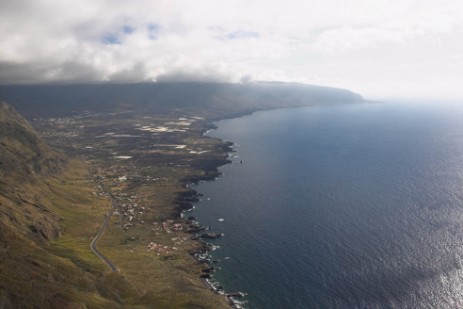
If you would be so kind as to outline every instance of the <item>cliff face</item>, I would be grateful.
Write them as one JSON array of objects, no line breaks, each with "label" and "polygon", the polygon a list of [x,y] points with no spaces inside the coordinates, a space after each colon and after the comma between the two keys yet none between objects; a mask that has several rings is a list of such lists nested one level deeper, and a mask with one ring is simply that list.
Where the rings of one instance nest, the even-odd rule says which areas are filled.
[{"label": "cliff face", "polygon": [[23,230],[40,240],[51,240],[57,237],[61,232],[58,216],[54,214],[45,206],[39,203],[35,197],[40,193],[33,185],[40,182],[42,177],[46,177],[55,174],[65,165],[66,161],[64,156],[52,150],[44,143],[25,119],[6,103],[0,102],[0,197],[2,221],[7,220],[9,224],[17,229]]}]

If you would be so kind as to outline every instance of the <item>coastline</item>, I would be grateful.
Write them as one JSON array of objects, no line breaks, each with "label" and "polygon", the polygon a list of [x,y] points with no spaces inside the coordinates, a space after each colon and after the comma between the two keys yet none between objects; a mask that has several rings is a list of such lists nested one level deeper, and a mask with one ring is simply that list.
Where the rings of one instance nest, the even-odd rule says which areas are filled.
[{"label": "coastline", "polygon": [[[92,115],[85,117],[63,118],[51,121],[47,118],[37,120],[33,124],[49,142],[71,156],[78,156],[89,170],[94,188],[93,196],[109,199],[113,197],[118,202],[108,223],[106,231],[99,240],[98,248],[118,269],[118,275],[122,276],[144,295],[140,300],[120,300],[127,304],[150,304],[166,308],[189,308],[194,305],[203,308],[238,308],[225,293],[218,293],[211,281],[213,265],[206,264],[207,255],[213,248],[197,232],[208,234],[198,224],[181,217],[197,203],[201,194],[191,188],[192,184],[213,180],[220,176],[219,167],[230,163],[228,156],[233,150],[232,143],[204,136],[206,132],[216,127],[209,119],[183,114],[151,116],[141,115]],[[154,128],[164,125],[174,129],[170,132],[147,132],[140,136],[139,129],[144,125]],[[64,122],[68,124],[65,134],[59,124]],[[185,126],[186,118],[192,123],[187,130],[182,130]],[[137,136],[142,137],[128,139],[124,136]],[[109,145],[104,152],[101,145]],[[206,239],[217,235],[205,235]],[[155,278],[163,278],[163,284]]]},{"label": "coastline", "polygon": [[[189,213],[195,209],[194,203],[200,203],[203,194],[196,190],[191,188],[203,182],[213,181],[223,175],[219,168],[232,163],[232,160],[228,159],[232,153],[236,151],[233,147],[234,143],[229,141],[225,141],[221,139],[208,136],[206,134],[213,130],[217,129],[216,121],[206,126],[202,133],[202,136],[213,139],[218,140],[222,146],[219,155],[224,156],[224,160],[218,160],[213,164],[203,168],[206,174],[203,177],[193,176],[182,179],[183,186],[187,191],[179,193],[176,201],[175,216],[179,216],[185,223],[191,227],[196,228],[192,233],[200,245],[200,249],[191,251],[190,254],[198,264],[203,267],[201,278],[206,288],[218,295],[224,296],[231,308],[239,309],[246,308],[246,300],[241,299],[248,294],[241,291],[225,291],[221,283],[215,279],[213,275],[215,271],[222,269],[216,265],[221,262],[213,260],[210,253],[221,247],[208,243],[206,239],[212,239],[221,238],[223,234],[218,234],[211,237],[201,237],[200,234],[194,234],[197,232],[208,231],[211,227],[204,226],[193,216],[188,216]],[[221,120],[239,118],[257,112],[256,111],[234,117],[219,119]]]},{"label": "coastline", "polygon": [[[229,114],[225,117],[216,117],[205,112],[199,113],[176,111],[164,114],[112,113],[88,113],[61,118],[42,118],[34,121],[34,125],[49,143],[71,157],[78,158],[89,168],[94,188],[92,194],[104,198],[115,197],[118,205],[98,246],[102,253],[112,261],[122,275],[139,291],[145,291],[144,298],[121,300],[131,305],[151,303],[167,308],[189,308],[193,305],[211,309],[228,308],[233,305],[219,286],[212,280],[211,265],[204,265],[212,248],[206,241],[219,235],[208,235],[208,231],[198,223],[181,218],[183,213],[193,207],[201,195],[190,185],[215,179],[221,175],[219,168],[231,163],[230,154],[234,152],[233,143],[205,135],[208,131],[217,127],[216,118],[231,119],[245,116],[260,110],[253,110],[245,112]],[[155,278],[164,278],[162,283]]]},{"label": "coastline", "polygon": [[[112,261],[121,273],[137,290],[148,294],[139,300],[122,300],[130,304],[151,303],[167,308],[189,308],[193,305],[205,308],[240,308],[241,304],[233,301],[237,291],[227,291],[230,296],[216,282],[211,280],[214,264],[208,255],[213,248],[207,244],[207,239],[219,237],[218,235],[206,235],[210,232],[193,218],[189,221],[185,216],[202,195],[190,186],[205,181],[214,180],[221,175],[219,168],[231,163],[230,156],[234,151],[232,142],[205,135],[212,129],[217,128],[214,117],[205,113],[189,113],[178,111],[171,114],[129,114],[125,113],[111,114],[88,114],[62,118],[43,118],[35,121],[34,125],[51,144],[70,156],[80,158],[89,169],[94,187],[93,195],[108,198],[112,195],[117,199],[118,205],[98,246],[102,253]],[[236,114],[222,119],[233,119],[251,114],[258,110]],[[163,284],[155,278],[163,278]]]},{"label": "coastline", "polygon": [[[270,157],[263,163],[260,170],[253,170],[251,166],[260,166],[252,163],[261,162],[262,154],[270,152],[268,151],[281,144],[281,152],[280,155],[289,149],[288,143],[280,143],[282,136],[294,133],[294,128],[299,126],[288,124],[288,130],[282,131],[281,135],[274,134],[281,126],[272,121],[276,118],[270,117],[267,126],[263,125],[263,117],[255,121],[252,120],[246,124],[240,121],[231,121],[229,125],[220,122],[220,131],[213,131],[210,135],[235,141],[243,146],[237,149],[239,155],[244,154],[243,158],[249,163],[249,168],[237,169],[239,165],[229,165],[220,169],[227,177],[222,178],[214,184],[205,185],[199,188],[194,188],[200,192],[204,193],[204,203],[206,206],[202,210],[194,213],[201,221],[209,225],[217,225],[227,233],[227,246],[224,245],[221,252],[215,252],[213,255],[217,259],[232,256],[232,262],[226,265],[226,273],[217,273],[216,276],[228,287],[231,286],[234,289],[240,289],[242,284],[246,286],[244,290],[251,292],[249,297],[252,304],[260,305],[259,307],[266,307],[264,303],[278,303],[277,297],[281,299],[281,304],[288,300],[283,297],[288,291],[284,289],[284,283],[273,283],[269,278],[272,275],[274,277],[284,266],[279,263],[289,263],[294,268],[288,268],[293,271],[286,272],[288,275],[284,282],[291,282],[299,273],[294,271],[301,270],[299,272],[313,276],[307,279],[307,285],[301,285],[299,290],[299,299],[303,300],[298,303],[310,303],[310,298],[319,301],[320,304],[329,304],[333,296],[332,291],[336,288],[337,270],[331,267],[331,284],[325,287],[320,293],[314,288],[313,294],[304,294],[305,288],[322,286],[320,283],[325,278],[319,274],[329,274],[328,270],[332,264],[328,263],[320,269],[311,268],[311,265],[318,265],[323,263],[314,263],[319,256],[329,257],[332,252],[327,250],[324,253],[321,249],[319,255],[312,255],[313,246],[304,247],[304,244],[314,244],[315,242],[297,242],[297,239],[290,247],[294,251],[284,250],[285,247],[284,239],[289,235],[298,235],[294,233],[278,233],[283,230],[280,227],[270,223],[276,223],[280,216],[272,218],[273,220],[264,220],[269,217],[267,210],[274,211],[274,209],[279,209],[275,213],[278,215],[289,209],[292,217],[290,217],[291,221],[288,220],[283,223],[294,222],[294,230],[291,225],[288,231],[299,231],[299,227],[305,227],[304,223],[309,222],[310,224],[305,225],[310,227],[303,231],[311,231],[310,226],[317,227],[312,234],[310,240],[324,239],[326,243],[322,242],[328,249],[334,236],[344,239],[344,242],[340,242],[339,247],[346,251],[340,251],[352,254],[353,258],[363,261],[364,256],[343,246],[347,243],[355,248],[356,244],[350,244],[348,241],[353,238],[348,237],[365,229],[365,227],[369,227],[369,220],[366,219],[378,220],[377,204],[375,204],[377,187],[370,191],[365,190],[366,195],[362,189],[367,189],[366,187],[347,187],[347,190],[343,188],[349,184],[344,180],[350,180],[354,169],[361,165],[344,166],[345,170],[340,168],[340,165],[343,165],[342,159],[336,166],[333,159],[338,159],[338,153],[345,154],[344,147],[353,147],[347,150],[355,152],[358,148],[357,139],[349,139],[359,132],[369,132],[368,130],[358,130],[358,128],[371,128],[371,122],[362,122],[365,115],[378,117],[383,110],[389,110],[379,106],[349,107],[348,111],[352,111],[353,119],[346,119],[343,123],[352,127],[347,138],[339,131],[347,127],[347,125],[340,126],[334,129],[328,120],[338,120],[337,116],[351,115],[350,113],[346,113],[346,109],[329,111],[322,118],[312,118],[301,114],[300,120],[308,119],[307,126],[301,127],[300,133],[296,138],[287,139],[288,142],[295,145],[300,145],[293,142],[303,140],[307,142],[303,148],[294,148],[299,150],[307,150],[306,153],[301,151],[298,154],[303,154],[294,158],[300,158],[302,155],[310,159],[306,162],[309,165],[303,165],[300,163],[300,166],[310,166],[311,162],[328,163],[315,165],[324,169],[328,175],[331,173],[332,177],[331,179],[339,182],[330,182],[336,184],[343,184],[337,193],[344,199],[326,198],[319,202],[318,198],[320,195],[316,194],[310,196],[312,192],[329,192],[321,180],[320,185],[315,184],[320,178],[318,173],[312,173],[310,184],[314,190],[306,195],[300,195],[305,198],[298,200],[299,195],[293,193],[289,187],[299,189],[308,183],[300,180],[302,177],[294,177],[293,175],[297,175],[297,166],[302,160],[294,160],[295,169],[292,168],[284,175],[283,173],[277,175],[282,177],[275,177],[275,186],[279,188],[284,184],[289,184],[280,191],[281,199],[275,199],[277,202],[274,207],[269,203],[246,203],[246,201],[259,201],[259,200],[234,200],[234,197],[242,193],[243,196],[250,196],[252,192],[246,192],[243,187],[253,188],[252,183],[257,183],[259,176],[268,175],[263,172],[269,166],[267,162],[277,162]],[[375,160],[383,149],[381,147],[382,142],[391,142],[390,135],[387,135],[380,142],[376,141],[373,144],[375,146],[368,149],[371,151],[365,158],[365,161],[362,160],[362,156],[357,154],[356,159],[368,163],[363,166],[365,170],[363,170],[372,174],[365,173],[372,177],[365,180],[371,180],[365,183],[367,186],[376,179],[376,169],[371,170],[371,162],[377,162]],[[375,266],[383,267],[382,260],[365,260],[365,266],[368,263],[373,278],[365,279],[365,284],[368,284],[369,291],[377,291],[377,293],[382,293],[381,288],[388,287],[388,285],[380,285],[380,288],[374,286],[375,276]],[[350,288],[352,286],[350,281],[344,282],[345,284],[343,293],[352,298],[346,298],[346,304],[354,306],[359,303],[355,300],[355,294],[360,292],[356,289],[353,292]],[[239,234],[241,231],[250,231],[246,227],[251,227],[250,230],[259,230],[259,228],[268,228],[265,232],[271,233],[259,235],[270,236],[265,239],[262,237],[245,238],[243,234]],[[411,203],[411,214],[415,214],[417,221],[411,221],[418,225],[413,226],[413,229],[420,224],[422,209]],[[330,128],[329,135],[318,134],[324,130],[307,130],[312,128],[313,119],[323,119],[323,124],[315,126],[315,128]],[[345,272],[342,274],[349,278],[351,274],[358,275],[356,268],[349,264],[349,261],[343,261]],[[265,146],[259,144],[251,131],[261,129],[256,132],[256,136],[263,140],[271,139],[274,136],[275,140],[271,144]],[[269,259],[273,259],[272,264],[263,263],[261,259],[255,259],[262,250]],[[319,148],[328,145],[322,154],[336,153],[332,157],[327,155],[329,159],[322,159],[318,162],[316,157],[325,157],[319,154]],[[402,118],[402,125],[407,123],[408,117],[414,114],[411,113],[415,109],[409,110],[409,107],[401,107],[400,111],[410,111],[404,114],[408,117]],[[364,142],[359,145],[368,148],[370,145],[369,133],[361,136]],[[297,257],[305,256],[304,254],[311,258],[308,268],[303,268],[305,259],[297,261]],[[341,149],[335,152],[332,147],[327,147],[332,145],[324,142],[333,140],[338,142],[337,146]],[[388,220],[372,221],[382,223],[385,228],[382,231],[388,231],[391,221]],[[258,208],[258,206],[269,207],[263,211],[260,209],[255,212],[242,212],[247,210],[243,208]],[[339,225],[343,228],[337,230],[333,228],[330,232],[324,228],[331,223],[336,224],[335,227]],[[372,235],[367,244],[370,246],[373,245],[379,240]],[[362,217],[363,211],[368,207],[372,209],[368,217]],[[387,194],[379,197],[385,200],[386,203],[380,205],[391,205],[387,203],[391,195]],[[225,218],[227,225],[219,226],[217,218]],[[319,209],[329,209],[333,207],[327,216],[324,212],[317,213]],[[240,274],[241,266],[251,265],[247,271]],[[237,178],[236,176],[257,175],[256,178]],[[273,293],[271,285],[274,284],[281,293]],[[387,172],[390,165],[382,166],[385,173],[380,175],[389,175]],[[389,109],[390,115],[392,113],[396,115],[397,109],[393,107]],[[277,245],[283,248],[281,256],[277,253]],[[352,228],[352,225],[347,224],[343,226],[344,222],[360,223]],[[395,192],[396,186],[391,182],[390,192]],[[288,253],[288,260],[280,258],[288,252],[294,252],[290,255]],[[350,208],[359,212],[350,217]],[[416,254],[428,254],[417,248]],[[384,211],[384,214],[392,215],[397,208],[390,212]],[[351,192],[357,196],[351,200],[349,198]],[[365,197],[365,205],[357,206]],[[391,124],[385,120],[383,123],[387,128]],[[299,117],[287,117],[288,122]],[[309,200],[310,208],[302,203]],[[413,155],[408,163],[415,163]],[[326,169],[325,167],[334,165],[336,168]],[[243,205],[243,207],[235,209],[234,205]],[[416,280],[409,280],[410,284],[416,284]],[[251,147],[254,147],[259,150],[256,154]],[[210,197],[212,202],[206,202],[206,197]],[[317,151],[310,151],[316,144]],[[260,179],[273,179],[269,177],[260,177]],[[291,257],[296,257],[294,262],[289,260]],[[412,154],[420,153],[418,148]],[[300,210],[301,215],[297,217],[298,212],[294,210]],[[268,238],[270,246],[264,241]],[[299,113],[297,110],[291,114],[294,115]],[[336,218],[336,221],[330,221],[330,218]],[[418,131],[422,128],[421,126],[415,128]],[[267,185],[267,182],[262,181],[262,185]],[[431,216],[434,214],[434,208],[432,213],[427,213]],[[393,291],[395,286],[389,286],[389,287]],[[264,135],[263,132],[265,130],[269,135]],[[318,112],[312,113],[319,117]],[[249,139],[241,139],[242,137],[249,137]],[[251,182],[246,182],[245,179],[250,179]],[[346,233],[339,233],[338,231],[346,231]],[[272,190],[273,186],[266,186]],[[276,234],[284,235],[280,238]],[[411,177],[405,180],[414,180]],[[300,187],[295,184],[299,181]],[[410,198],[410,201],[413,201],[415,197]],[[346,203],[337,203],[339,200]],[[297,207],[298,202],[303,202]],[[336,191],[330,186],[330,190]],[[394,276],[389,279],[397,279]],[[241,128],[247,128],[247,130],[242,130]],[[288,181],[289,178],[295,182]],[[247,173],[240,173],[247,170]],[[384,183],[377,183],[380,186]],[[269,201],[263,198],[262,201]],[[280,160],[284,164],[287,162]],[[303,212],[303,207],[307,212]],[[381,253],[377,251],[379,257]],[[395,133],[395,130],[389,133]],[[321,234],[318,237],[317,232]],[[438,247],[438,241],[435,240]],[[403,258],[403,255],[397,256]],[[398,269],[404,269],[398,266]],[[259,277],[265,280],[259,280]],[[412,150],[413,146],[408,149]],[[408,165],[408,167],[416,165]],[[385,240],[387,244],[389,240]],[[232,247],[229,243],[233,243]],[[271,265],[273,267],[265,267]],[[269,282],[268,286],[265,282]],[[278,165],[275,168],[277,171]],[[200,206],[195,206],[199,209]],[[298,208],[293,208],[293,205]],[[360,294],[365,297],[365,294]],[[403,126],[401,128],[408,128]],[[338,137],[337,140],[333,138]],[[390,155],[393,151],[388,153]],[[389,218],[396,218],[393,216]],[[398,233],[394,235],[401,235]],[[443,183],[445,189],[445,183]],[[260,188],[256,190],[258,192]],[[267,246],[267,250],[264,249]]]},{"label": "coastline", "polygon": [[[193,184],[213,180],[221,175],[219,168],[231,163],[229,156],[233,151],[233,143],[206,136],[219,120],[238,118],[260,111],[283,108],[333,104],[341,98],[346,98],[346,102],[363,101],[361,97],[349,91],[291,84],[260,84],[243,86],[219,85],[221,89],[228,90],[217,97],[210,97],[211,90],[218,88],[216,84],[177,84],[173,87],[163,84],[118,86],[126,96],[114,96],[113,87],[70,86],[65,93],[55,91],[53,87],[45,89],[45,93],[64,94],[63,98],[53,102],[43,92],[30,96],[42,88],[16,87],[12,91],[20,96],[6,97],[26,115],[47,144],[82,163],[89,172],[86,181],[90,197],[106,201],[109,209],[111,195],[117,200],[117,206],[108,220],[106,231],[99,240],[98,249],[113,262],[119,272],[110,278],[118,278],[118,286],[101,284],[110,291],[107,297],[124,306],[171,308],[230,308],[230,297],[241,297],[240,293],[226,296],[211,279],[213,270],[201,260],[208,260],[207,254],[215,248],[207,243],[207,239],[220,237],[219,233],[210,233],[193,218],[184,218],[202,194],[192,188]],[[79,258],[95,266],[95,278],[105,278],[105,267],[86,245]],[[91,88],[92,92],[79,99],[78,103],[70,105],[55,103],[67,100],[71,93]],[[79,231],[94,236],[97,227],[87,226],[81,231],[81,226],[71,215],[65,223]],[[120,294],[120,290],[125,283],[131,284],[130,293]],[[295,90],[295,97],[289,100],[284,93]],[[65,247],[72,250],[78,247],[72,243],[66,243]],[[242,100],[242,96],[249,93],[251,100]],[[147,91],[140,97],[140,86]],[[318,96],[321,89],[324,96]]]}]

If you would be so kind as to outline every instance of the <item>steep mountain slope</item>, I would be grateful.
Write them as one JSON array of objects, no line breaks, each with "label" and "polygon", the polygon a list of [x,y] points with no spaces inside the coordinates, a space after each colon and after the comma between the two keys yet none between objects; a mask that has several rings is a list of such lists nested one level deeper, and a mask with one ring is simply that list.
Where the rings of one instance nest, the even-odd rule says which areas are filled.
[{"label": "steep mountain slope", "polygon": [[12,185],[33,180],[35,176],[43,176],[53,174],[59,171],[65,162],[64,156],[50,149],[38,136],[26,120],[9,106],[1,101],[0,104],[0,191],[6,185],[5,180],[8,180],[8,185]]},{"label": "steep mountain slope", "polygon": [[[77,214],[77,209],[81,211],[91,202],[79,196],[86,188],[80,185],[62,185],[70,181],[69,175],[63,174],[63,170],[69,170],[71,167],[63,155],[51,150],[37,135],[26,120],[5,103],[0,103],[0,308],[86,308],[84,304],[99,308],[117,307],[119,303],[101,296],[97,286],[101,270],[80,260],[77,255],[70,250],[65,253],[49,243],[63,233],[65,228],[61,223],[62,219],[58,210],[73,207],[67,212]],[[74,168],[74,177],[80,173]]]},{"label": "steep mountain slope", "polygon": [[[40,205],[29,199],[28,194],[21,189],[39,182],[41,177],[50,176],[57,173],[64,167],[66,160],[64,156],[50,149],[37,135],[27,121],[7,104],[0,101],[0,194],[3,199],[9,199],[2,204],[1,212],[6,215],[9,220],[19,225],[23,222],[23,228],[27,228],[41,238],[52,240],[60,233],[60,229],[57,216],[52,213],[44,206]],[[21,213],[11,204],[20,204],[24,207]],[[34,216],[34,213],[46,212],[47,216]],[[23,221],[17,218],[22,217]]]}]

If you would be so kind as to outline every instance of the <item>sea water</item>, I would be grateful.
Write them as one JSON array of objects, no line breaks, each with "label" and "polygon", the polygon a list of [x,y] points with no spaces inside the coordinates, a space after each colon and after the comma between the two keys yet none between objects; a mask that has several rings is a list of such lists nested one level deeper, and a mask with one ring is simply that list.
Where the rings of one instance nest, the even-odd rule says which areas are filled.
[{"label": "sea water", "polygon": [[224,238],[212,241],[221,248],[213,252],[214,259],[221,260],[215,276],[228,292],[247,292],[248,308],[462,308],[463,302],[463,105],[376,103],[275,110],[255,113],[244,117],[217,122],[218,128],[207,134],[235,143],[236,152],[231,154],[232,163],[220,169],[223,175],[216,180],[196,185],[195,189],[204,195],[193,213],[201,223],[224,233]]}]

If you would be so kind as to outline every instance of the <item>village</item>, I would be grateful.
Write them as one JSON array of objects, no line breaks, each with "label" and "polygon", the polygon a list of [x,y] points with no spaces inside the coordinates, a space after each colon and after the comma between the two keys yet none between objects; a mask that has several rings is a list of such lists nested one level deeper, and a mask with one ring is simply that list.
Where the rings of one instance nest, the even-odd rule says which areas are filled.
[{"label": "village", "polygon": [[110,199],[114,201],[110,214],[110,225],[105,233],[119,235],[118,248],[132,254],[143,252],[155,260],[162,262],[177,261],[187,255],[194,259],[200,264],[198,275],[213,292],[224,295],[234,308],[242,308],[243,301],[238,300],[245,294],[240,292],[225,293],[221,284],[213,278],[213,273],[218,269],[208,252],[219,248],[206,242],[220,237],[224,234],[210,232],[186,212],[199,200],[196,192],[189,188],[190,183],[212,179],[218,176],[217,166],[228,163],[227,157],[231,145],[202,135],[205,131],[212,128],[203,118],[195,115],[181,115],[158,118],[124,112],[109,115],[98,113],[83,113],[77,116],[66,118],[37,119],[35,125],[39,127],[43,137],[65,152],[75,155],[89,167],[95,190],[91,193],[96,197]]}]

